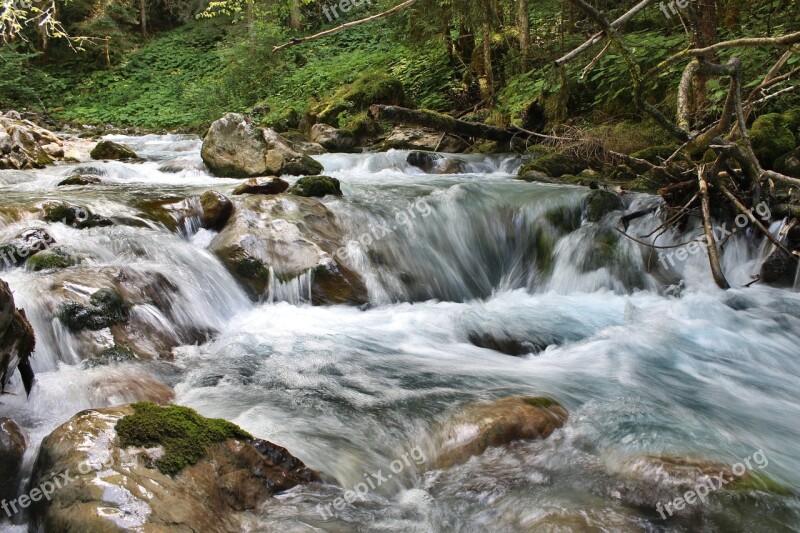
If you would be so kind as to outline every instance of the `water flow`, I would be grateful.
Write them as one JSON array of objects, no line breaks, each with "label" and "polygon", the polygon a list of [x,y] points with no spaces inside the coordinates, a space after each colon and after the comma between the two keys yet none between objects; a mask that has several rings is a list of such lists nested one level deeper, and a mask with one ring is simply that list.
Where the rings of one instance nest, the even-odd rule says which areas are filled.
[{"label": "water flow", "polygon": [[[655,511],[620,502],[620,473],[631,458],[655,455],[702,457],[732,465],[762,448],[770,460],[769,477],[795,490],[800,486],[800,407],[796,401],[800,331],[800,294],[759,286],[745,289],[766,249],[737,234],[725,244],[721,262],[735,289],[725,292],[714,288],[703,253],[670,262],[667,253],[638,245],[617,231],[619,212],[594,225],[581,220],[582,188],[521,183],[511,179],[517,158],[464,156],[459,174],[429,175],[407,164],[408,153],[318,156],[327,173],[341,180],[345,197],[323,199],[345,234],[346,265],[365,279],[371,306],[310,307],[312,272],[289,281],[272,278],[263,302],[252,305],[216,257],[205,250],[213,235],[192,220],[174,230],[142,218],[140,206],[152,202],[188,202],[210,188],[229,195],[236,181],[211,178],[199,164],[198,139],[180,136],[118,137],[148,159],[143,164],[81,163],[30,173],[0,173],[3,236],[36,224],[84,261],[62,272],[3,271],[39,337],[34,362],[39,381],[29,401],[14,382],[13,395],[0,398],[0,415],[16,418],[29,433],[28,472],[42,437],[81,409],[113,405],[159,394],[158,381],[175,386],[177,402],[237,423],[255,435],[281,445],[342,485],[316,484],[288,492],[247,516],[252,530],[399,531],[540,531],[557,524],[569,530],[664,531]],[[464,404],[519,394],[554,397],[571,411],[566,428],[545,442],[516,443],[448,469],[437,469],[435,457],[446,421]],[[180,345],[160,359],[85,366],[78,339],[53,316],[64,291],[84,295],[110,283],[141,293],[157,286],[134,306],[133,315],[144,333]],[[746,500],[718,500],[698,516],[706,531],[789,531],[800,517],[796,498],[761,494],[758,522]],[[34,220],[39,202],[66,198],[126,224],[82,231]],[[415,448],[426,456],[326,522],[317,509]],[[76,189],[55,188],[62,176],[91,167],[108,184]],[[640,239],[660,227],[658,212],[632,221],[627,234]],[[682,232],[668,231],[654,242],[673,246],[700,235],[694,225]],[[526,348],[518,358],[485,347],[488,338]],[[632,196],[625,200],[630,211],[659,206],[656,197]]]}]

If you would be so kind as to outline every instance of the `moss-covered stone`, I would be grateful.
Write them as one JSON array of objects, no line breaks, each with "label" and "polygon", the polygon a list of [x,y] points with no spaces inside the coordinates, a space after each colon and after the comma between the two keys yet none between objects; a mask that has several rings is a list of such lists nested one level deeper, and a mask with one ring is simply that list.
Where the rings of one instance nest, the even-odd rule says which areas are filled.
[{"label": "moss-covered stone", "polygon": [[524,166],[520,173],[533,171],[537,171],[556,178],[566,175],[576,175],[589,166],[578,158],[571,155],[554,152],[539,157]]},{"label": "moss-covered stone", "polygon": [[43,251],[36,254],[29,258],[27,262],[27,267],[31,270],[36,272],[46,270],[53,270],[66,268],[74,265],[78,263],[77,259],[68,255],[60,250],[53,250],[49,251]]},{"label": "moss-covered stone", "polygon": [[79,206],[62,202],[49,204],[44,207],[44,219],[49,222],[54,223],[62,223],[80,229],[111,226],[114,223],[109,219],[93,214],[89,209]]},{"label": "moss-covered stone", "polygon": [[342,87],[332,96],[313,110],[320,122],[339,127],[339,121],[340,115],[347,114],[353,115],[366,110],[371,104],[402,105],[407,105],[407,100],[402,82],[384,72],[369,71],[362,74],[352,83]]},{"label": "moss-covered stone", "polygon": [[251,256],[246,256],[242,258],[234,261],[234,266],[236,274],[248,280],[256,281],[265,286],[269,279],[270,274],[268,266],[259,259]]},{"label": "moss-covered stone", "polygon": [[783,115],[776,113],[759,116],[751,127],[750,134],[754,150],[760,162],[765,168],[772,169],[775,162],[778,158],[795,148],[795,137]]},{"label": "moss-covered stone", "polygon": [[654,164],[660,164],[674,153],[678,148],[678,146],[671,144],[663,145],[652,146],[632,153],[631,156],[638,159],[642,159]]},{"label": "moss-covered stone", "polygon": [[58,183],[57,186],[85,186],[99,184],[101,183],[101,179],[95,176],[85,175],[75,175],[67,178]]},{"label": "moss-covered stone", "polygon": [[122,446],[145,447],[161,446],[164,450],[164,455],[156,461],[156,466],[163,474],[173,476],[181,472],[185,467],[196,464],[206,456],[208,447],[232,439],[244,440],[252,439],[252,436],[234,424],[221,419],[210,419],[203,417],[190,408],[175,405],[163,407],[150,403],[138,403],[132,405],[135,414],[122,418],[115,426]]},{"label": "moss-covered stone", "polygon": [[321,198],[328,195],[343,196],[340,183],[338,179],[325,176],[314,176],[299,179],[295,184],[288,192],[294,195],[304,197],[314,197]]},{"label": "moss-covered stone", "polygon": [[607,214],[623,208],[623,202],[617,195],[608,191],[598,189],[592,191],[584,198],[582,206],[584,217],[590,222],[598,222]]},{"label": "moss-covered stone", "polygon": [[91,157],[96,160],[118,160],[122,161],[129,160],[138,160],[139,158],[135,152],[128,147],[111,141],[100,141],[93,149],[90,153]]},{"label": "moss-covered stone", "polygon": [[58,312],[58,318],[70,331],[77,332],[86,330],[95,331],[118,324],[127,320],[129,316],[129,310],[122,297],[116,292],[110,289],[101,289],[90,296],[90,306],[85,306],[76,302],[65,303],[60,306]]},{"label": "moss-covered stone", "polygon": [[83,363],[87,368],[91,368],[108,365],[127,362],[134,360],[136,356],[133,351],[123,346],[115,345],[104,350],[94,358],[88,359]]},{"label": "moss-covered stone", "polygon": [[800,179],[800,146],[776,159],[774,166],[774,170],[780,173]]}]

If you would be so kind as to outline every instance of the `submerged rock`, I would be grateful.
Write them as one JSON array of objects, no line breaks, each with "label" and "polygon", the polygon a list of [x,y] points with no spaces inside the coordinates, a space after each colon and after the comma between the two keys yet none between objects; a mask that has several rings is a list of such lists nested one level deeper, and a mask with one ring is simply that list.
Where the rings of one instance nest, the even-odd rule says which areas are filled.
[{"label": "submerged rock", "polygon": [[470,342],[475,346],[492,350],[508,355],[517,356],[521,356],[533,353],[539,353],[547,347],[529,341],[512,338],[508,336],[493,335],[473,332],[468,337]]},{"label": "submerged rock", "polygon": [[600,189],[596,189],[589,192],[583,200],[582,207],[585,219],[590,222],[598,222],[604,217],[611,212],[623,209],[624,205],[621,198],[617,195],[611,192]]},{"label": "submerged rock", "polygon": [[290,186],[288,182],[276,177],[262,177],[260,178],[252,178],[236,188],[233,192],[234,195],[252,194],[267,195],[275,195],[284,193],[288,190]]},{"label": "submerged rock", "polygon": [[55,248],[50,250],[38,252],[27,260],[27,268],[35,272],[46,270],[53,270],[66,268],[74,265],[80,262],[78,258],[69,254],[61,248]]},{"label": "submerged rock", "polygon": [[52,246],[57,241],[44,230],[37,228],[32,228],[23,231],[15,236],[13,239],[0,245],[0,268],[10,268],[22,266],[30,258],[39,252],[46,250]]},{"label": "submerged rock", "polygon": [[254,127],[251,120],[239,114],[230,113],[212,124],[204,140],[201,152],[202,159],[215,175],[222,177],[245,178],[269,175],[315,175],[321,172],[323,166],[303,153],[297,151],[290,142],[273,130]]},{"label": "submerged rock", "polygon": [[60,223],[80,229],[85,229],[97,227],[106,227],[114,224],[110,219],[94,214],[87,208],[63,202],[51,203],[44,204],[44,220],[53,223]]},{"label": "submerged rock", "polygon": [[297,196],[322,198],[328,195],[339,196],[343,195],[340,182],[338,179],[325,176],[313,176],[299,179],[291,189],[289,189],[289,193]]},{"label": "submerged rock", "polygon": [[106,140],[99,142],[92,150],[90,153],[91,159],[100,160],[112,160],[127,161],[140,159],[134,151],[128,147],[121,144]]},{"label": "submerged rock", "polygon": [[12,420],[8,418],[0,418],[0,481],[0,500],[4,501],[15,499],[24,455],[27,448],[27,442],[25,436],[19,426]]},{"label": "submerged rock", "polygon": [[427,173],[440,174],[455,174],[464,173],[467,169],[465,162],[451,158],[447,158],[432,152],[415,151],[410,153],[406,161],[411,165],[421,169]]},{"label": "submerged rock", "polygon": [[210,250],[218,256],[237,280],[245,287],[253,298],[259,299],[265,296],[271,283],[288,282],[310,276],[312,302],[316,304],[341,303],[365,303],[366,297],[363,281],[342,264],[336,254],[344,246],[343,235],[332,213],[318,200],[293,196],[268,197],[255,195],[246,197],[237,203],[234,215],[220,234],[211,242]]},{"label": "submerged rock", "polygon": [[438,468],[445,468],[465,462],[472,456],[482,454],[487,448],[506,445],[517,440],[537,440],[547,438],[557,429],[563,426],[569,416],[567,410],[555,401],[547,398],[510,397],[487,403],[480,403],[469,405],[444,425],[442,436],[443,440],[437,463]]},{"label": "submerged rock", "polygon": [[34,468],[31,486],[40,486],[51,480],[52,472],[69,472],[72,482],[31,507],[32,527],[52,531],[242,531],[239,513],[253,510],[274,495],[301,484],[316,481],[319,476],[284,449],[262,440],[254,439],[238,427],[222,420],[206,419],[190,409],[176,406],[160,407],[150,404],[134,404],[116,408],[84,411],[45,438]]},{"label": "submerged rock", "polygon": [[75,175],[67,178],[58,183],[57,186],[83,186],[94,185],[102,183],[101,179],[95,176],[87,175]]}]

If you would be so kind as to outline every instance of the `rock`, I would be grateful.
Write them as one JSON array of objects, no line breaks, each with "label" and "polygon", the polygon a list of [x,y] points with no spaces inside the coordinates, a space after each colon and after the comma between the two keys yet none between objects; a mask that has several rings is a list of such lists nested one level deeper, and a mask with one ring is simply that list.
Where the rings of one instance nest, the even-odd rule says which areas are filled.
[{"label": "rock", "polygon": [[318,121],[327,124],[338,127],[340,117],[347,114],[354,115],[367,110],[372,104],[380,104],[406,106],[407,102],[404,86],[400,80],[389,75],[370,70],[363,73],[351,83],[340,87],[332,96],[311,109],[311,114],[317,117]]},{"label": "rock", "polygon": [[445,468],[465,462],[472,456],[481,454],[489,447],[502,446],[518,440],[537,440],[547,438],[557,429],[563,426],[568,417],[568,411],[555,401],[545,398],[510,397],[487,403],[480,403],[469,405],[444,425],[442,434],[443,440],[437,463],[437,468]]},{"label": "rock", "polygon": [[426,172],[430,172],[442,158],[442,156],[434,152],[412,151],[407,158],[407,163]]},{"label": "rock", "polygon": [[469,341],[475,346],[492,350],[508,355],[517,356],[521,356],[533,353],[539,353],[547,347],[525,340],[517,339],[507,336],[503,336],[475,333],[471,333],[468,337]]},{"label": "rock", "polygon": [[305,135],[298,131],[289,131],[281,134],[291,145],[296,151],[310,155],[320,155],[329,152],[321,145],[316,143],[308,142]]},{"label": "rock", "polygon": [[772,169],[777,159],[795,148],[796,140],[784,116],[778,113],[773,113],[759,116],[751,126],[750,133],[753,149],[763,168]]},{"label": "rock", "polygon": [[205,170],[205,164],[201,161],[197,162],[194,158],[190,159],[181,158],[183,159],[176,159],[162,163],[159,167],[158,170],[165,173],[171,173],[175,174],[187,171],[196,171],[201,172]]},{"label": "rock", "polygon": [[58,183],[57,186],[83,186],[94,185],[102,183],[99,177],[88,175],[79,175],[75,176],[72,176],[65,179]]},{"label": "rock", "polygon": [[2,482],[0,486],[0,501],[13,500],[17,495],[17,488],[24,455],[27,448],[27,441],[22,431],[14,421],[8,418],[0,418],[0,478]]},{"label": "rock", "polygon": [[33,385],[34,375],[30,365],[29,360],[34,350],[36,341],[34,332],[23,310],[17,310],[15,306],[13,296],[6,281],[0,280],[0,392],[4,391],[15,369],[19,369],[26,392],[29,394]]},{"label": "rock", "polygon": [[75,265],[79,263],[79,259],[70,255],[62,249],[56,248],[54,249],[38,252],[28,259],[27,264],[27,268],[35,272],[46,270],[63,269]]},{"label": "rock", "polygon": [[266,170],[260,175],[272,175],[276,176],[289,175],[297,176],[304,175],[317,175],[322,172],[323,166],[319,163],[307,155],[297,151],[292,147],[290,143],[277,133],[269,129],[264,129],[263,134],[266,144]]},{"label": "rock", "polygon": [[366,292],[362,281],[341,263],[337,253],[344,245],[342,232],[331,212],[317,200],[295,196],[269,197],[254,195],[237,202],[234,214],[226,226],[210,244],[209,249],[218,256],[232,274],[248,291],[253,299],[259,300],[266,295],[271,283],[284,282],[310,277],[312,301],[315,305],[342,303],[362,304],[366,302]]},{"label": "rock", "polygon": [[449,135],[443,135],[435,130],[402,126],[396,126],[388,135],[380,145],[380,149],[385,150],[393,149],[404,150],[417,150],[448,153],[463,153],[469,146],[468,144],[457,137]]},{"label": "rock", "polygon": [[52,531],[195,531],[238,532],[244,528],[240,513],[254,510],[272,496],[298,485],[318,480],[318,475],[284,449],[265,441],[254,439],[238,427],[222,420],[205,419],[190,409],[176,406],[158,407],[151,404],[135,404],[115,408],[84,411],[45,438],[33,471],[32,486],[40,486],[50,480],[51,472],[70,472],[73,482],[31,506],[31,528]]},{"label": "rock", "polygon": [[86,306],[73,302],[62,304],[59,310],[58,317],[61,321],[70,331],[77,332],[85,330],[97,331],[126,321],[129,316],[129,307],[124,301],[121,295],[112,289],[102,289],[92,294],[90,298],[90,305]]},{"label": "rock", "polygon": [[531,171],[543,173],[550,177],[557,178],[567,175],[576,175],[589,166],[578,158],[571,155],[552,152],[540,156],[520,168],[519,173],[519,177]]},{"label": "rock", "polygon": [[289,193],[297,196],[322,198],[328,195],[338,196],[342,196],[341,186],[338,179],[325,176],[313,176],[299,179],[289,191]]},{"label": "rock", "polygon": [[791,151],[776,159],[774,166],[775,171],[792,177],[800,179],[800,147],[799,147]]},{"label": "rock", "polygon": [[64,157],[63,144],[60,138],[52,132],[20,117],[18,113],[11,111],[0,117],[0,169],[24,169],[41,168],[48,164],[52,163],[54,159],[60,159]]},{"label": "rock", "polygon": [[140,159],[134,151],[128,147],[121,144],[105,140],[99,142],[92,150],[90,153],[91,159],[100,160],[114,160],[123,161],[138,160]]},{"label": "rock", "polygon": [[762,282],[767,284],[785,287],[791,287],[794,283],[797,271],[797,262],[791,258],[787,257],[785,253],[776,249],[764,262],[761,267],[760,276]]},{"label": "rock", "polygon": [[106,227],[114,224],[110,219],[94,214],[87,208],[63,202],[49,202],[44,205],[44,220],[48,222],[55,223],[59,222],[80,229],[84,229],[98,227]]},{"label": "rock", "polygon": [[0,245],[0,267],[9,268],[22,266],[28,259],[38,252],[46,250],[55,243],[55,239],[42,229],[33,228],[25,230],[20,233],[10,241]]},{"label": "rock", "polygon": [[624,205],[620,197],[615,194],[605,190],[597,189],[589,192],[583,200],[582,209],[585,219],[590,222],[599,222],[603,217],[611,212],[623,209]]},{"label": "rock", "polygon": [[355,141],[352,133],[345,130],[341,130],[328,125],[320,123],[313,126],[310,131],[309,140],[313,143],[319,144],[329,151],[334,152],[341,152],[345,153],[353,151],[355,147]]},{"label": "rock", "polygon": [[269,175],[312,175],[321,173],[322,166],[308,156],[295,150],[289,142],[273,130],[254,127],[251,121],[242,115],[230,113],[212,124],[204,139],[201,155],[203,160],[215,175],[222,177],[245,178]]},{"label": "rock", "polygon": [[230,218],[234,209],[233,203],[225,196],[215,191],[207,191],[200,197],[200,201],[202,212],[201,222],[203,227],[210,230],[217,231],[221,230]]},{"label": "rock", "polygon": [[259,178],[252,178],[236,188],[232,194],[237,195],[250,194],[273,195],[281,194],[287,191],[290,187],[289,183],[279,178],[273,177],[263,177]]}]

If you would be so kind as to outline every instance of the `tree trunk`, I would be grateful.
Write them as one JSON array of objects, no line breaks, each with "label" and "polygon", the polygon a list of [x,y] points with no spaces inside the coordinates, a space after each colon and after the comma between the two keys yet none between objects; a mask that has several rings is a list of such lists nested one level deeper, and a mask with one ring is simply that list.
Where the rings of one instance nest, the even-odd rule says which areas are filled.
[{"label": "tree trunk", "polygon": [[144,39],[147,35],[147,13],[146,9],[147,5],[146,4],[147,0],[139,0],[140,14],[141,35]]},{"label": "tree trunk", "polygon": [[290,28],[294,30],[301,30],[301,14],[300,5],[298,0],[291,0],[290,5]]},{"label": "tree trunk", "polygon": [[529,11],[528,0],[518,0],[518,25],[520,50],[522,61],[522,69],[525,73],[530,68],[531,48],[530,26],[529,17]]},{"label": "tree trunk", "polygon": [[491,13],[488,4],[484,4],[482,28],[483,55],[484,71],[486,86],[486,92],[485,97],[491,99],[494,94],[494,83],[491,48],[491,32],[490,19]]}]

